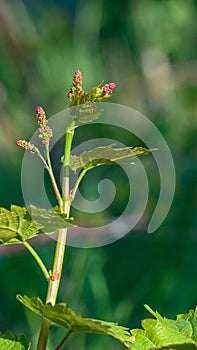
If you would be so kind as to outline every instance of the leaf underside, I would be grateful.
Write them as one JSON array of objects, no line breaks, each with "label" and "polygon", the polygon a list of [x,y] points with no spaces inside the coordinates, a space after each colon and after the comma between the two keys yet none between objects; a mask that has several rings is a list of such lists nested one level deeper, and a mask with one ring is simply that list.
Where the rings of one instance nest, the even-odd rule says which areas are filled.
[{"label": "leaf underside", "polygon": [[93,121],[99,118],[99,117],[103,111],[97,109],[97,105],[92,101],[87,101],[86,103],[75,106],[71,108],[71,112],[74,116],[74,120],[75,119],[77,123],[79,122],[83,124],[84,123],[92,122]]},{"label": "leaf underside", "polygon": [[81,168],[90,169],[102,165],[106,165],[118,163],[119,164],[127,163],[131,162],[133,157],[147,154],[151,153],[153,150],[148,149],[141,147],[129,148],[131,147],[119,148],[114,148],[115,144],[110,144],[112,145],[97,147],[89,151],[85,151],[78,156],[71,156],[70,165],[71,169],[75,172]]},{"label": "leaf underside", "polygon": [[158,313],[153,312],[149,307],[149,309],[156,319],[146,319],[142,321],[142,325],[143,329],[130,329],[118,325],[114,323],[87,318],[83,318],[80,314],[75,312],[64,303],[59,303],[54,306],[50,304],[45,305],[39,298],[29,298],[26,296],[23,297],[19,295],[17,297],[20,302],[37,314],[66,329],[72,332],[80,332],[97,333],[110,335],[120,341],[127,348],[131,350],[183,350],[197,350],[197,345],[196,341],[197,337],[197,308],[194,310],[190,310],[188,314],[178,315],[175,320],[165,318]]},{"label": "leaf underside", "polygon": [[83,332],[90,333],[107,334],[112,336],[117,339],[125,345],[131,336],[127,328],[119,326],[114,323],[88,318],[82,318],[80,314],[75,312],[64,303],[59,303],[54,306],[50,304],[45,305],[39,298],[31,298],[31,299],[26,296],[23,297],[17,294],[17,299],[27,307],[37,314],[43,317],[48,319],[52,322],[72,332]]},{"label": "leaf underside", "polygon": [[28,209],[14,205],[11,205],[10,210],[4,208],[0,208],[0,244],[11,244],[22,243],[29,239],[34,237],[44,232],[49,234],[54,232],[60,228],[64,228],[73,227],[74,225],[65,219],[65,217],[59,213],[56,208],[48,211],[44,209],[38,209],[32,205]]},{"label": "leaf underside", "polygon": [[61,213],[58,206],[55,207],[47,211],[47,210],[43,209],[39,209],[32,205],[28,207],[28,210],[31,216],[36,223],[40,226],[42,231],[49,234],[54,232],[58,229],[68,228],[75,227],[76,225],[72,223],[72,220],[67,218],[66,214]]},{"label": "leaf underside", "polygon": [[0,349],[3,350],[29,350],[30,348],[30,343],[26,340],[24,336],[22,335],[19,337],[18,337],[14,335],[9,331],[7,331],[7,332],[3,334],[0,331]]}]

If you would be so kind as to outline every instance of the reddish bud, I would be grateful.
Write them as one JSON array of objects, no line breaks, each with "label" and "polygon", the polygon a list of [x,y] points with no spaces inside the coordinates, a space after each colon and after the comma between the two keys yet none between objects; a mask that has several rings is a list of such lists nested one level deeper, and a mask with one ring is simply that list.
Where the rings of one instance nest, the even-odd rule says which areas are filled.
[{"label": "reddish bud", "polygon": [[116,88],[116,84],[114,83],[109,83],[109,88],[112,89]]},{"label": "reddish bud", "polygon": [[45,111],[44,110],[41,106],[37,106],[36,109],[36,113],[40,114],[45,115]]},{"label": "reddish bud", "polygon": [[17,146],[24,147],[26,145],[27,141],[23,140],[17,140],[16,143]]},{"label": "reddish bud", "polygon": [[68,94],[68,98],[71,99],[73,95],[74,94],[70,91]]},{"label": "reddish bud", "polygon": [[59,276],[59,273],[54,274],[56,275],[51,275],[50,277],[51,281],[53,281],[58,280]]},{"label": "reddish bud", "polygon": [[82,74],[80,70],[77,70],[75,73],[73,80],[75,82],[82,83]]},{"label": "reddish bud", "polygon": [[16,140],[16,145],[20,147],[27,149],[25,150],[29,150],[33,153],[39,153],[39,151],[37,147],[33,144],[30,144],[32,143],[25,141],[27,140],[18,140],[17,142]]},{"label": "reddish bud", "polygon": [[82,74],[80,70],[76,70],[74,75],[72,85],[70,90],[67,96],[72,101],[70,102],[74,104],[73,105],[82,103],[81,102],[81,96],[84,95],[84,92],[82,88]]},{"label": "reddish bud", "polygon": [[102,88],[103,91],[107,94],[111,93],[112,91],[116,86],[116,84],[114,83],[108,83],[110,84],[105,84]]}]

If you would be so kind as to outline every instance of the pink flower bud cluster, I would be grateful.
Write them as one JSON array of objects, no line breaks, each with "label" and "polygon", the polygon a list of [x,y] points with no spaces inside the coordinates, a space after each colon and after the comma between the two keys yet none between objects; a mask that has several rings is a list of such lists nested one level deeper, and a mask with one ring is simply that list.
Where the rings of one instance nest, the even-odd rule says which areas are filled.
[{"label": "pink flower bud cluster", "polygon": [[113,93],[113,91],[116,87],[116,84],[114,83],[105,84],[105,85],[101,87],[101,84],[93,88],[90,92],[86,93],[84,91],[82,88],[82,74],[80,70],[77,70],[74,75],[72,85],[70,90],[68,94],[68,98],[70,99],[70,106],[76,106],[81,104],[85,104],[90,102],[92,103],[101,102],[111,97]]},{"label": "pink flower bud cluster", "polygon": [[79,70],[75,71],[75,73],[73,79],[74,82],[78,82],[78,83],[82,84],[82,74],[80,70]]},{"label": "pink flower bud cluster", "polygon": [[110,83],[108,84],[103,85],[105,86],[100,87],[101,84],[98,86],[92,89],[90,95],[94,102],[100,102],[105,100],[111,97],[113,93],[113,91],[116,87],[116,84],[114,83]]},{"label": "pink flower bud cluster", "polygon": [[82,88],[82,74],[80,70],[77,70],[74,75],[73,80],[73,82],[70,90],[68,94],[68,98],[70,99],[74,99],[76,100],[80,99],[81,96],[84,95],[84,90]]},{"label": "pink flower bud cluster", "polygon": [[36,109],[36,115],[37,121],[39,126],[41,126],[45,125],[48,121],[46,117],[46,116],[45,112],[43,108],[39,106],[37,106]]},{"label": "pink flower bud cluster", "polygon": [[38,123],[39,127],[40,125],[39,134],[39,138],[42,139],[42,144],[45,145],[49,143],[50,139],[53,135],[52,129],[46,125],[48,122],[47,117],[46,119],[46,114],[43,108],[39,106],[37,106],[36,109],[36,116]]},{"label": "pink flower bud cluster", "polygon": [[51,128],[47,126],[43,126],[43,127],[39,129],[39,138],[42,139],[42,144],[44,145],[49,143],[50,139],[53,135],[53,132]]},{"label": "pink flower bud cluster", "polygon": [[39,151],[37,147],[33,144],[30,144],[32,143],[25,141],[27,140],[18,140],[17,142],[16,140],[16,145],[20,147],[27,149],[25,150],[30,150],[33,154],[35,153],[39,153]]},{"label": "pink flower bud cluster", "polygon": [[108,94],[112,93],[113,89],[117,88],[116,87],[116,84],[114,83],[108,83],[110,84],[105,84],[102,88],[103,91],[107,94]]}]

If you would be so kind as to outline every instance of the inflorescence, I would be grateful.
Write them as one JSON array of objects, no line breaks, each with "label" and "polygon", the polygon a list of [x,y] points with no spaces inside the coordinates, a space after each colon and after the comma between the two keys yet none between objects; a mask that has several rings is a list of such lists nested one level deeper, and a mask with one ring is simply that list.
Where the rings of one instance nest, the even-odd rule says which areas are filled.
[{"label": "inflorescence", "polygon": [[[100,114],[100,111],[97,110],[95,103],[103,101],[109,98],[113,93],[116,87],[116,83],[110,83],[102,86],[101,87],[102,83],[92,89],[89,93],[85,93],[82,87],[82,74],[80,70],[76,70],[73,79],[71,88],[67,96],[70,100],[70,107],[75,106],[84,105],[85,103],[86,108],[80,110],[80,117],[78,117],[79,121],[90,121],[97,118]],[[47,125],[48,121],[44,109],[40,106],[36,106],[36,115],[37,123],[39,127],[39,137],[43,146],[48,147],[49,145],[50,139],[53,135],[52,129]],[[38,148],[34,145],[24,140],[17,140],[16,145],[30,151],[34,153],[40,154]],[[88,115],[87,119],[83,114],[84,113]],[[88,116],[91,115],[91,118]]]}]

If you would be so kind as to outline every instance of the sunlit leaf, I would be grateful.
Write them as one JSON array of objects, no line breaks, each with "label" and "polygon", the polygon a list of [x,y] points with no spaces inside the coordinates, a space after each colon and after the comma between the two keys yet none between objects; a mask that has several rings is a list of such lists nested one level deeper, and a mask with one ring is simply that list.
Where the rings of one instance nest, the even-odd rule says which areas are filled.
[{"label": "sunlit leaf", "polygon": [[0,208],[0,244],[15,243],[20,243],[24,241],[37,235],[40,230],[40,226],[33,221],[28,212],[26,208],[23,208],[15,205],[11,205],[10,211],[4,208]]},{"label": "sunlit leaf", "polygon": [[150,350],[156,350],[154,349],[159,350],[196,350],[197,348],[197,346],[195,344],[191,344],[183,343],[185,344],[181,344],[166,346],[158,348],[154,348]]},{"label": "sunlit leaf", "polygon": [[114,148],[115,144],[110,144],[112,145],[98,147],[89,151],[85,151],[78,156],[71,156],[70,167],[75,173],[77,169],[83,168],[90,169],[94,167],[107,164],[106,165],[118,163],[128,163],[132,161],[133,157],[150,153],[154,150],[147,149],[142,147],[129,148],[131,147],[119,148]]},{"label": "sunlit leaf", "polygon": [[57,208],[47,211],[44,209],[38,209],[32,206],[28,209],[14,205],[11,205],[10,210],[4,208],[0,208],[0,244],[11,244],[22,243],[27,240],[35,236],[44,232],[47,233],[52,233],[60,228],[66,228],[74,226],[70,221],[66,220],[66,217],[58,212]]},{"label": "sunlit leaf", "polygon": [[0,349],[3,350],[29,350],[30,348],[30,343],[26,340],[24,336],[22,335],[19,337],[18,337],[14,335],[9,331],[7,331],[7,332],[3,334],[0,331]]},{"label": "sunlit leaf", "polygon": [[[142,321],[142,325],[143,329],[134,329],[130,331],[132,335],[132,344],[128,349],[137,350],[155,350],[153,349],[162,350],[192,350],[197,349],[195,339],[196,334],[193,326],[197,325],[196,311],[190,311],[189,314],[181,315],[177,316],[176,320],[168,319],[161,316],[158,312],[154,312],[150,307],[146,306],[147,310],[157,319],[146,319]],[[188,318],[193,321],[193,325],[188,321]]]},{"label": "sunlit leaf", "polygon": [[163,318],[159,320],[149,319],[142,321],[142,325],[145,331],[147,336],[154,344],[157,348],[161,347],[162,346],[167,346],[173,344],[175,344],[194,343],[192,339],[191,338],[186,336],[181,332],[180,333],[179,329],[176,324],[176,321],[167,319]]},{"label": "sunlit leaf", "polygon": [[[177,324],[180,324],[181,319],[182,320],[186,321],[190,323],[192,328],[192,338],[196,343],[197,341],[197,308],[194,309],[196,310],[188,310],[190,311],[186,314],[179,314],[177,317]],[[186,326],[186,323],[185,324]]]}]

